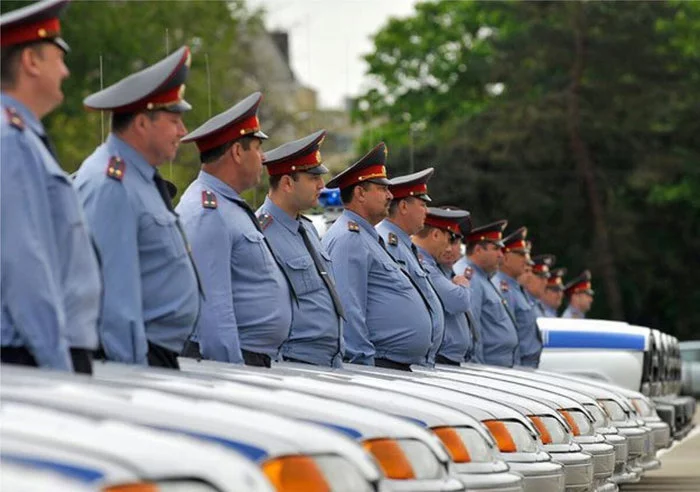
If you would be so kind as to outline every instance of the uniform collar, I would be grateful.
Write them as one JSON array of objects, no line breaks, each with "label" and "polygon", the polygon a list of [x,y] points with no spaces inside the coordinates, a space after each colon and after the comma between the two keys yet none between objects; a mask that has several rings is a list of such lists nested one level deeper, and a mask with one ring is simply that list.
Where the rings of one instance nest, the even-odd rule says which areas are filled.
[{"label": "uniform collar", "polygon": [[283,210],[271,200],[268,195],[265,199],[263,206],[266,211],[272,216],[275,221],[281,224],[294,234],[298,234],[299,225],[299,221],[291,217]]},{"label": "uniform collar", "polygon": [[477,272],[480,276],[482,276],[487,279],[491,278],[482,268],[477,265],[471,260],[467,258],[467,261],[468,265],[472,267],[473,271]]},{"label": "uniform collar", "polygon": [[351,221],[356,222],[359,226],[372,235],[377,241],[379,238],[378,232],[376,230],[367,220],[358,214],[348,209],[344,209],[343,214]]},{"label": "uniform collar", "polygon": [[223,196],[236,201],[243,201],[238,192],[230,186],[218,178],[210,174],[203,170],[201,170],[198,175],[197,180],[206,186],[205,187]]},{"label": "uniform collar", "polygon": [[128,163],[132,167],[138,170],[141,175],[148,181],[152,181],[156,171],[156,168],[150,165],[140,153],[129,144],[113,133],[110,133],[106,142],[107,146]]},{"label": "uniform collar", "polygon": [[506,281],[509,284],[513,286],[517,286],[519,288],[520,284],[518,283],[516,279],[502,271],[499,271],[498,273],[502,279]]},{"label": "uniform collar", "polygon": [[3,92],[0,96],[0,99],[2,106],[16,110],[23,122],[33,130],[38,135],[42,136],[46,133],[42,123],[33,112],[28,109],[25,105],[15,98]]},{"label": "uniform collar", "polygon": [[429,253],[425,250],[416,244],[416,250],[418,250],[418,254],[420,254],[424,259],[426,263],[430,263],[431,266],[435,266],[435,267],[439,266],[436,261],[434,256]]},{"label": "uniform collar", "polygon": [[411,237],[396,224],[387,218],[382,221],[379,225],[383,225],[387,228],[391,230],[391,232],[395,233],[401,242],[410,249],[412,244]]}]

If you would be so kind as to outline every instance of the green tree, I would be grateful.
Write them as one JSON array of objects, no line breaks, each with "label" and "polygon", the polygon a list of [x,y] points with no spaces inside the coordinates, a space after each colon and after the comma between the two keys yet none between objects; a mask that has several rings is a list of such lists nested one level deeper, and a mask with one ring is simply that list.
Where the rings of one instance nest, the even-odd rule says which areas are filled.
[{"label": "green tree", "polygon": [[[185,115],[185,122],[190,131],[213,115],[226,109],[235,101],[250,93],[259,84],[250,77],[254,60],[250,44],[253,34],[262,27],[260,13],[248,10],[243,0],[142,1],[105,0],[101,1],[73,1],[65,13],[62,24],[62,35],[72,48],[65,60],[72,74],[63,84],[65,99],[62,105],[45,119],[47,129],[55,142],[62,166],[71,173],[98,146],[109,131],[109,115],[86,111],[81,103],[85,97],[158,60],[186,43],[192,49],[192,63],[185,96],[194,109]],[[164,166],[163,173],[182,191],[198,172],[198,155],[193,145],[183,145],[175,162]],[[3,13],[29,4],[25,1],[3,0],[0,5]]]},{"label": "green tree", "polygon": [[389,143],[391,174],[433,164],[438,170],[431,184],[434,198],[472,210],[476,224],[507,217],[513,227],[529,225],[536,252],[553,252],[572,274],[591,266],[598,293],[593,315],[648,323],[687,337],[700,320],[695,306],[700,299],[697,289],[677,289],[681,285],[692,285],[699,263],[700,208],[698,204],[698,117],[700,33],[700,9],[692,2],[444,2],[419,3],[412,18],[391,20],[374,38],[375,51],[366,57],[375,87],[359,98],[354,116],[367,126],[361,145],[383,138]]}]

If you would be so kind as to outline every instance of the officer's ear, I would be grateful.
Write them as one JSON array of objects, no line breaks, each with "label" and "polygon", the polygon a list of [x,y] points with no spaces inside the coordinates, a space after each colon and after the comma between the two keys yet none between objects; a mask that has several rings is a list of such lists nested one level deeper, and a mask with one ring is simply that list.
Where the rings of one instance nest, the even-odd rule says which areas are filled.
[{"label": "officer's ear", "polygon": [[43,43],[39,43],[37,44],[33,44],[22,49],[19,58],[20,65],[25,72],[31,76],[35,77],[41,74],[40,73],[39,60],[44,60]]},{"label": "officer's ear", "polygon": [[281,177],[280,182],[280,187],[282,191],[286,192],[290,192],[294,189],[294,185],[293,184],[294,180],[291,175],[286,174]]}]

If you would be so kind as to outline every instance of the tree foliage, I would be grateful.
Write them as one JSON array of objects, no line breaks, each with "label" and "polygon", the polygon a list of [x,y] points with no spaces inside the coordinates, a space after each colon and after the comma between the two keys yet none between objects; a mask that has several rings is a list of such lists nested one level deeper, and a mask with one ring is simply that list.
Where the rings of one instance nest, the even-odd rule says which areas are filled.
[{"label": "tree foliage", "polygon": [[476,224],[507,217],[512,227],[528,225],[536,252],[554,252],[572,275],[590,266],[598,292],[592,316],[615,317],[659,327],[686,337],[698,335],[700,291],[692,286],[700,266],[700,147],[697,137],[700,124],[700,4],[692,2],[438,2],[418,3],[413,17],[391,20],[374,36],[374,51],[366,57],[373,86],[356,102],[355,117],[365,125],[362,147],[383,138],[389,144],[391,174],[408,171],[413,160],[416,168],[437,167],[431,186],[433,198],[471,210]]},{"label": "tree foliage", "polygon": [[[62,24],[62,35],[71,46],[71,51],[65,58],[71,74],[63,85],[65,99],[62,105],[45,119],[45,124],[56,145],[62,166],[69,171],[75,171],[82,161],[98,146],[109,131],[109,115],[84,110],[82,102],[86,96],[114,83],[129,74],[156,62],[186,43],[192,49],[192,63],[185,96],[194,109],[185,115],[185,123],[191,131],[211,116],[228,108],[233,103],[259,87],[258,81],[251,80],[253,58],[250,44],[253,33],[262,26],[259,13],[249,11],[243,0],[141,1],[106,0],[102,1],[73,1],[65,13]],[[183,145],[175,162],[164,166],[162,175],[175,182],[181,192],[198,173],[198,156],[193,145]],[[2,12],[11,11],[30,2],[13,0],[2,0]]]}]

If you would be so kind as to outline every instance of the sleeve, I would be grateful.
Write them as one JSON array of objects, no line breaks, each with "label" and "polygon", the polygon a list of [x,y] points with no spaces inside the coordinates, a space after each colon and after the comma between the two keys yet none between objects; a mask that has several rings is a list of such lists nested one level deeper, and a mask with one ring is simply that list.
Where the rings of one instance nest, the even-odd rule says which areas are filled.
[{"label": "sleeve", "polygon": [[231,269],[232,241],[219,211],[215,210],[203,210],[203,212],[190,219],[186,226],[195,262],[199,270],[205,295],[197,325],[197,334],[201,352],[204,358],[222,362],[243,363],[236,317],[233,304]]},{"label": "sleeve", "polygon": [[69,371],[73,369],[65,334],[65,319],[58,267],[52,259],[50,251],[53,242],[50,236],[50,211],[45,189],[37,175],[45,174],[44,166],[22,145],[15,139],[3,138],[1,143],[2,149],[2,173],[0,179],[0,221],[2,288],[2,300],[17,329],[40,366]]},{"label": "sleeve", "polygon": [[438,269],[431,265],[426,265],[432,283],[440,298],[446,312],[453,315],[459,313],[465,313],[470,307],[471,295],[469,287],[459,285],[455,284],[449,279]]},{"label": "sleeve", "polygon": [[367,298],[367,289],[369,274],[369,259],[360,234],[352,233],[339,238],[334,238],[326,243],[324,237],[324,242],[332,261],[336,285],[346,316],[344,331],[346,357],[350,362],[367,365],[374,365],[375,348],[369,337],[369,332],[366,322]]},{"label": "sleeve", "polygon": [[140,267],[138,247],[138,217],[130,203],[124,184],[110,179],[98,187],[84,200],[84,207],[88,223],[101,257],[104,285],[100,337],[102,347],[108,359],[120,362],[146,364],[148,348],[144,325]]}]

